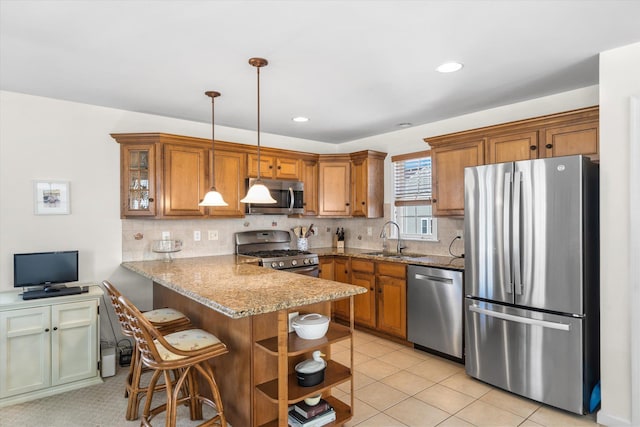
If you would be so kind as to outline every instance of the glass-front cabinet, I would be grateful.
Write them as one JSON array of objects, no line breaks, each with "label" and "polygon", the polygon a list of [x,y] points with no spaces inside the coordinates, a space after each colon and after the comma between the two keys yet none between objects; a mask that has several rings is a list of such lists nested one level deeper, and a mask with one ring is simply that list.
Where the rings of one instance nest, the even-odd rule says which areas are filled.
[{"label": "glass-front cabinet", "polygon": [[122,198],[122,210],[123,216],[153,216],[156,214],[155,191],[155,145],[151,144],[145,144],[143,145],[125,145],[121,151],[124,177],[122,175],[122,194],[127,196]]}]

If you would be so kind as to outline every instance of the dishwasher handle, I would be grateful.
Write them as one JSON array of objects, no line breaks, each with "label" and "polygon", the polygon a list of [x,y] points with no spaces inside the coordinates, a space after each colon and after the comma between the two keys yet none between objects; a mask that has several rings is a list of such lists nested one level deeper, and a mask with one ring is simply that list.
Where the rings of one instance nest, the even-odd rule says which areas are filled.
[{"label": "dishwasher handle", "polygon": [[428,275],[425,275],[417,273],[413,275],[415,279],[420,280],[440,283],[445,284],[453,285],[453,279],[444,277]]}]

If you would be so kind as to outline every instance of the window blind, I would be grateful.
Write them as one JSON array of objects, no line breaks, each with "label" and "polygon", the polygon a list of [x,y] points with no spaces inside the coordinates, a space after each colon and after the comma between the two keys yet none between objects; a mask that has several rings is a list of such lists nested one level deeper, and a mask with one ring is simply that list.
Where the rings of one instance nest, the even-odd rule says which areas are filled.
[{"label": "window blind", "polygon": [[430,204],[432,194],[431,156],[426,155],[428,152],[413,153],[416,156],[410,155],[397,156],[397,158],[392,158],[394,165],[394,179],[395,201],[395,206],[420,205]]}]

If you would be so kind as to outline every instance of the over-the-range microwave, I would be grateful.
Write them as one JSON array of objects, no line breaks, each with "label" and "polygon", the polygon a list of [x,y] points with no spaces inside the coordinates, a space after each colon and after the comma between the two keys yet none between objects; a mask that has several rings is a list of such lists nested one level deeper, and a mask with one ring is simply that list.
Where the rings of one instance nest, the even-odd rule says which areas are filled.
[{"label": "over-the-range microwave", "polygon": [[[276,200],[276,204],[246,204],[246,214],[279,214],[283,215],[304,214],[304,197],[303,193],[304,185],[302,181],[275,180],[271,179],[261,179],[262,183],[269,189],[272,197]],[[246,190],[256,181],[256,178],[248,178],[246,181]]]}]

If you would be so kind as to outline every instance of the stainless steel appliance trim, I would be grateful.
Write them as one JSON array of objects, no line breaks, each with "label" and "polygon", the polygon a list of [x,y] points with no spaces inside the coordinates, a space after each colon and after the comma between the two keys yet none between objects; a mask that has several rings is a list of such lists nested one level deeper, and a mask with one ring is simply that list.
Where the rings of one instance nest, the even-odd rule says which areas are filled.
[{"label": "stainless steel appliance trim", "polygon": [[505,278],[507,279],[505,288],[507,293],[511,294],[513,285],[513,272],[511,264],[511,259],[510,250],[511,244],[510,221],[507,219],[511,218],[511,208],[512,206],[510,202],[511,198],[512,179],[510,171],[509,173],[505,173],[503,195],[503,248],[504,264]]},{"label": "stainless steel appliance trim", "polygon": [[416,279],[421,280],[428,281],[437,282],[445,284],[453,285],[453,280],[449,278],[445,278],[431,275],[425,275],[416,273],[414,276]]},{"label": "stainless steel appliance trim", "polygon": [[318,264],[313,266],[307,267],[303,267],[286,270],[281,270],[284,271],[288,271],[293,273],[306,275],[309,276],[318,277],[319,275],[319,268]]},{"label": "stainless steel appliance trim", "polygon": [[520,235],[521,215],[520,215],[522,176],[522,172],[516,171],[514,172],[513,189],[513,217],[512,221],[513,239],[513,254],[514,290],[516,295],[521,295],[522,293],[521,254],[520,247]]},{"label": "stainless steel appliance trim", "polygon": [[513,321],[514,322],[544,327],[554,329],[566,331],[570,331],[570,324],[565,324],[559,323],[540,320],[517,316],[509,314],[497,312],[481,308],[476,305],[469,306],[470,311],[505,320]]},{"label": "stainless steel appliance trim", "polygon": [[289,210],[290,212],[293,211],[294,203],[294,192],[292,187],[290,187],[288,188],[289,192],[290,201]]}]

